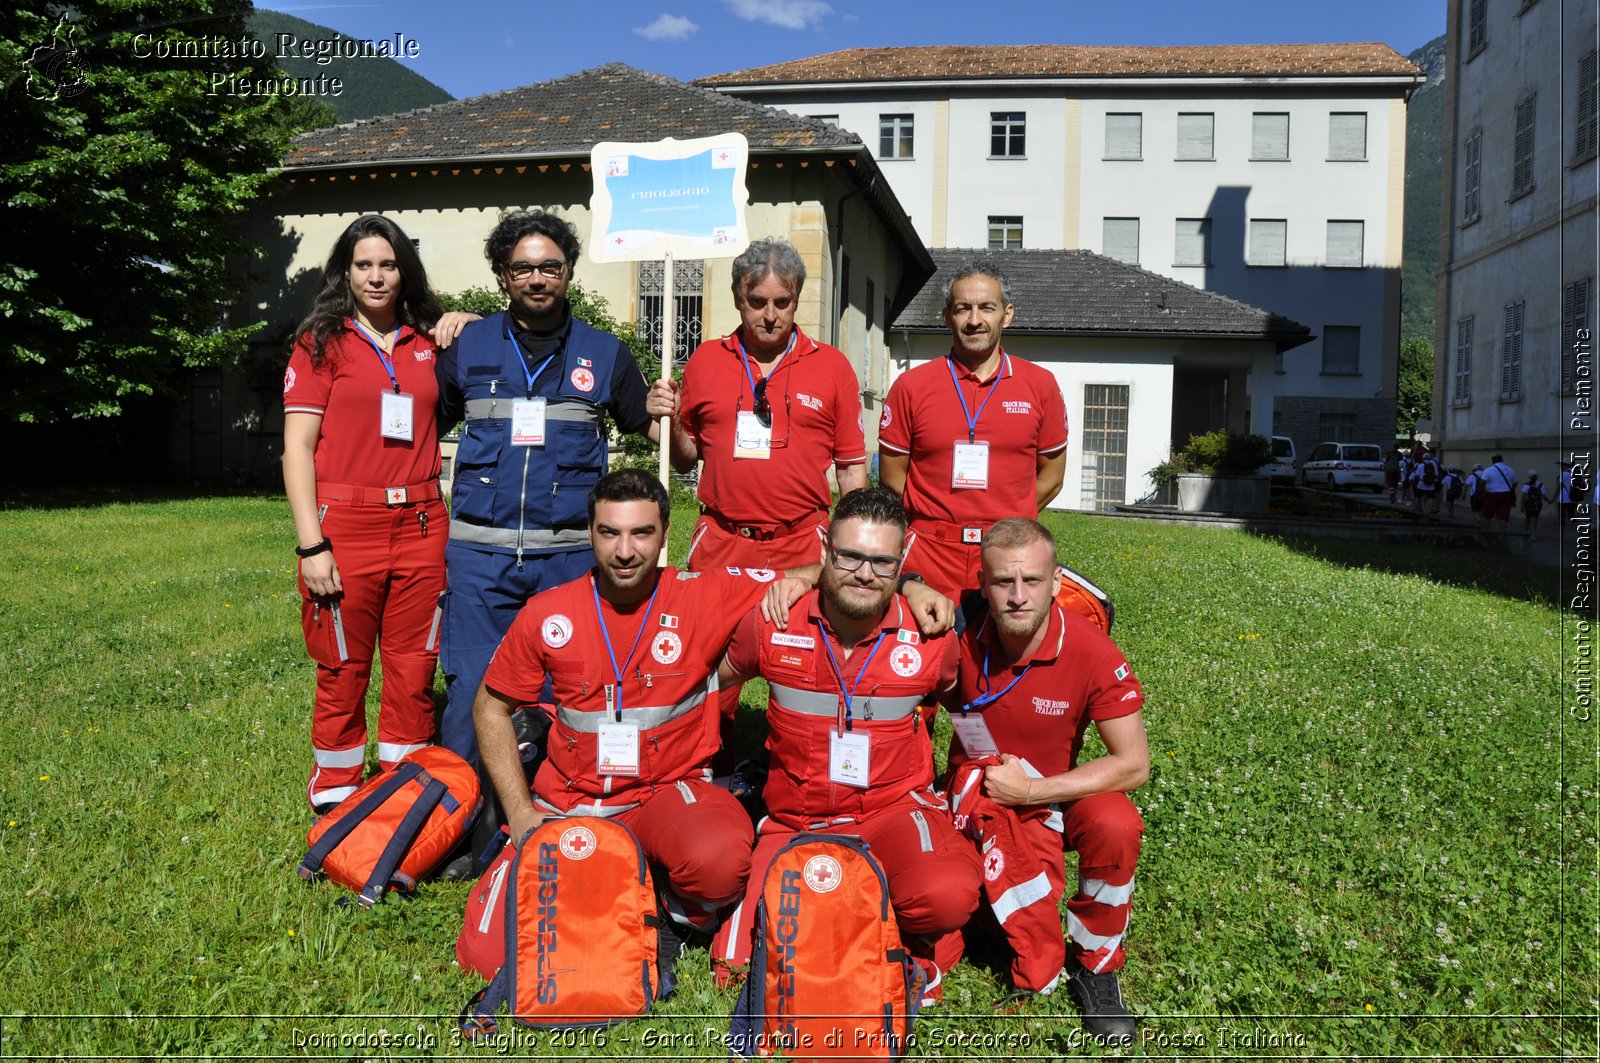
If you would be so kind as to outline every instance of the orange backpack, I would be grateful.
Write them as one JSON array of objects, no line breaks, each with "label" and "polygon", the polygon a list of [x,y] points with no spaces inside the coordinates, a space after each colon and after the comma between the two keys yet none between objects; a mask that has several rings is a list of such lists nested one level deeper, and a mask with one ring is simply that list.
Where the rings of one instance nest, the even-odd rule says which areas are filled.
[{"label": "orange backpack", "polygon": [[512,1020],[522,1026],[546,1029],[597,1028],[645,1014],[654,1002],[672,991],[656,971],[658,932],[662,919],[642,847],[626,826],[601,817],[549,818],[522,839],[504,882],[505,961],[488,986],[469,1001],[460,1018],[461,1033],[471,1040],[494,1034],[501,1005],[509,1005]]},{"label": "orange backpack", "polygon": [[1096,624],[1109,637],[1114,617],[1114,607],[1108,594],[1086,577],[1065,565],[1057,563],[1062,576],[1061,587],[1056,596],[1056,600],[1065,609],[1079,613]]},{"label": "orange backpack", "polygon": [[923,991],[923,975],[904,948],[890,903],[886,877],[864,842],[853,836],[799,833],[778,852],[767,870],[757,911],[756,938],[748,977],[741,991],[732,1022],[729,1045],[734,1057],[900,1059],[904,1054]]},{"label": "orange backpack", "polygon": [[297,870],[308,881],[321,871],[330,879],[358,892],[362,908],[378,903],[391,888],[407,894],[463,840],[481,805],[478,772],[458,755],[441,747],[429,746],[410,753],[394,767],[368,780],[362,787],[314,823],[306,838],[310,849]]}]

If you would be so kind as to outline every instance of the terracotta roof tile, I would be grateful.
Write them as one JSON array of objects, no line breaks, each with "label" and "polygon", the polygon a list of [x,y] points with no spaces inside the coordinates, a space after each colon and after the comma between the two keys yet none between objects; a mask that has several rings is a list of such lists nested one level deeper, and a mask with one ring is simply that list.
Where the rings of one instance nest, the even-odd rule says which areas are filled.
[{"label": "terracotta roof tile", "polygon": [[558,79],[510,90],[298,134],[285,160],[285,167],[376,164],[405,160],[437,160],[586,154],[598,141],[653,141],[669,136],[685,139],[734,131],[744,134],[752,150],[836,147],[846,151],[860,147],[859,138],[830,124],[739,99],[620,64],[610,64]]},{"label": "terracotta roof tile", "polygon": [[704,77],[695,83],[718,88],[761,84],[1007,78],[1315,77],[1421,76],[1421,69],[1382,43],[1308,44],[1189,46],[1084,46],[1078,45],[916,46],[849,49],[814,57]]}]

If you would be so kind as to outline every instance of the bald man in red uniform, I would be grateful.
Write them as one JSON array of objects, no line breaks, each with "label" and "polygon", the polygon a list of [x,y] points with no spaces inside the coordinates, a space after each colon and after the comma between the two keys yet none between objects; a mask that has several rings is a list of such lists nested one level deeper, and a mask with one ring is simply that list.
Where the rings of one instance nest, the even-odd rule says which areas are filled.
[{"label": "bald man in red uniform", "polygon": [[954,338],[949,355],[904,372],[890,388],[880,420],[880,478],[883,485],[902,495],[914,536],[905,568],[922,576],[931,587],[952,598],[977,585],[980,541],[995,520],[1010,516],[1036,517],[1063,484],[1068,434],[1064,401],[1057,380],[1047,370],[1006,353],[1000,339],[1015,315],[1003,276],[993,264],[973,260],[956,268],[949,281],[943,317]]}]

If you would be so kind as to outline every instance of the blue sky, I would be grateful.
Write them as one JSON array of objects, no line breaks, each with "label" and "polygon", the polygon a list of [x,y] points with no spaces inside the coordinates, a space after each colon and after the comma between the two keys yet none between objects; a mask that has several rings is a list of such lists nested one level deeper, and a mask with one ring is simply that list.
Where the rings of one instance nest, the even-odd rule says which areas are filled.
[{"label": "blue sky", "polygon": [[1085,0],[615,0],[603,3],[496,0],[472,4],[416,0],[359,3],[272,1],[257,4],[333,28],[349,38],[391,38],[398,32],[416,41],[421,54],[406,64],[458,98],[507,89],[618,61],[683,80],[848,48],[924,44],[1021,44],[1032,43],[1157,45],[1353,42],[1379,41],[1405,55],[1445,31],[1446,0],[1336,0],[1331,4],[1284,0],[1140,0],[1122,4]]}]

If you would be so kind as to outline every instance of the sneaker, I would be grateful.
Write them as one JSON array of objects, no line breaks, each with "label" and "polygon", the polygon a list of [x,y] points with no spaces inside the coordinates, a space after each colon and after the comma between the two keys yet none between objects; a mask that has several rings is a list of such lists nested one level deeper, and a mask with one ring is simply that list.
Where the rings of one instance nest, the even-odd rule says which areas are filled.
[{"label": "sneaker", "polygon": [[1137,1020],[1128,1009],[1121,993],[1118,973],[1114,971],[1095,973],[1075,962],[1069,962],[1068,981],[1083,1013],[1084,1025],[1088,1032],[1104,1043],[1130,1043],[1137,1029]]},{"label": "sneaker", "polygon": [[657,975],[658,980],[657,993],[658,999],[664,999],[672,995],[675,990],[675,967],[687,947],[688,929],[680,925],[663,910],[658,928]]},{"label": "sneaker", "polygon": [[919,1007],[925,1009],[939,1004],[943,1001],[942,978],[942,973],[938,967],[930,961],[919,958],[914,958],[914,962],[921,968],[926,979]]}]

